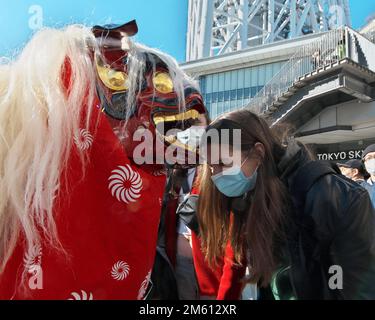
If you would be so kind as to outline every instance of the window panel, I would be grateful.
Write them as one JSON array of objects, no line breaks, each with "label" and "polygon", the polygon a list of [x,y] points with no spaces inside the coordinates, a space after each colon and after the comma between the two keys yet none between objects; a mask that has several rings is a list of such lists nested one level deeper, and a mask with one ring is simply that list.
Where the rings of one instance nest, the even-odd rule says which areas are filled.
[{"label": "window panel", "polygon": [[217,113],[217,103],[212,103],[211,106],[210,111],[209,115],[210,114],[211,119],[215,118]]},{"label": "window panel", "polygon": [[244,88],[245,74],[245,70],[247,69],[241,69],[239,70],[238,71],[237,84],[237,88],[240,89]]},{"label": "window panel", "polygon": [[278,63],[274,63],[273,66],[273,76],[275,75],[280,71],[282,63],[280,62],[276,62]]},{"label": "window panel", "polygon": [[219,74],[214,74],[213,76],[212,91],[212,92],[216,92],[220,91],[219,88]]},{"label": "window panel", "polygon": [[223,102],[224,100],[224,92],[222,91],[218,93],[218,100],[219,102]]},{"label": "window panel", "polygon": [[244,99],[246,99],[250,97],[250,88],[245,88],[244,91]]},{"label": "window panel", "polygon": [[233,70],[235,71],[231,71],[231,81],[230,90],[238,89],[237,88],[238,72],[238,70]]},{"label": "window panel", "polygon": [[243,99],[244,91],[244,89],[238,89],[237,92],[237,98],[239,99]]},{"label": "window panel", "polygon": [[217,102],[218,100],[218,93],[216,92],[215,91],[212,95],[212,102]]},{"label": "window panel", "polygon": [[212,104],[210,103],[209,103],[205,104],[205,105],[207,109],[207,110],[211,110],[212,108]]},{"label": "window panel", "polygon": [[225,77],[224,73],[220,73],[219,76],[219,82],[218,91],[224,91],[224,87]]},{"label": "window panel", "polygon": [[229,101],[230,99],[230,91],[225,91],[224,94],[224,101]]},{"label": "window panel", "polygon": [[273,75],[273,65],[271,64],[267,64],[266,66],[265,64],[266,72],[266,76],[265,83],[267,83],[272,79]]},{"label": "window panel", "polygon": [[225,91],[230,90],[231,80],[231,73],[229,72],[225,72],[225,78],[224,89]]},{"label": "window panel", "polygon": [[258,67],[258,80],[257,84],[258,86],[260,85],[264,85],[266,80],[266,69],[265,65],[262,65]]},{"label": "window panel", "polygon": [[258,67],[253,67],[250,72],[251,76],[251,80],[249,84],[245,86],[248,87],[252,87],[257,85],[258,81]]},{"label": "window panel", "polygon": [[225,101],[224,104],[224,111],[227,112],[230,110],[230,101]]},{"label": "window panel", "polygon": [[245,89],[246,87],[250,87],[253,80],[253,68],[246,68],[244,71],[244,85]]},{"label": "window panel", "polygon": [[224,108],[224,102],[219,102],[218,105],[217,111],[217,115],[221,114],[222,112],[223,114]]},{"label": "window panel", "polygon": [[212,93],[212,75],[208,75],[206,81],[206,87],[207,85],[206,93]]},{"label": "window panel", "polygon": [[238,101],[236,100],[231,100],[230,103],[230,109],[232,110],[236,110],[238,107]]},{"label": "window panel", "polygon": [[212,93],[208,93],[206,96],[206,100],[204,100],[208,103],[211,103],[212,99]]},{"label": "window panel", "polygon": [[205,93],[206,92],[206,88],[205,84],[206,78],[205,76],[201,76],[199,80],[199,82],[200,88],[202,93]]}]

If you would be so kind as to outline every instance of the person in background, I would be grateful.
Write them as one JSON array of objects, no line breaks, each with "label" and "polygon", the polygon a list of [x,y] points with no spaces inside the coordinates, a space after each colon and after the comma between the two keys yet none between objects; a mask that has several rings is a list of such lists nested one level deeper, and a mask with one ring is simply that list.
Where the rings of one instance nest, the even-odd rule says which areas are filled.
[{"label": "person in background", "polygon": [[[199,291],[195,271],[192,252],[192,233],[190,229],[178,215],[177,218],[177,231],[176,259],[175,272],[178,292],[180,300],[199,300]],[[204,133],[206,126],[210,123],[209,118],[205,115],[203,115],[195,120],[192,126],[188,130],[180,132],[177,137],[182,143],[186,143],[194,147],[199,146],[200,139]],[[196,174],[197,169],[194,167],[189,169],[176,169],[180,172],[176,173],[181,178],[181,186],[178,199],[178,204],[182,203],[185,198],[191,191]]]},{"label": "person in background", "polygon": [[[356,183],[342,177],[336,165],[313,160],[304,145],[277,132],[277,128],[270,129],[266,121],[250,111],[243,109],[223,115],[208,126],[207,133],[217,130],[219,139],[207,141],[207,159],[200,183],[200,196],[197,210],[201,243],[207,260],[214,261],[222,257],[229,241],[233,250],[234,261],[240,264],[245,250],[250,274],[249,283],[258,283],[262,290],[259,295],[264,298],[308,300],[375,299],[375,212],[367,192]],[[235,198],[250,199],[245,211],[238,215],[231,215],[231,203]],[[220,133],[229,132],[234,138],[235,130],[240,130],[241,142],[220,138]],[[228,159],[228,150],[232,157]]]},{"label": "person in background", "polygon": [[[177,209],[191,191],[196,175],[196,166],[180,166],[176,168],[167,168],[167,180],[164,195],[161,217],[159,227],[157,253],[151,278],[153,286],[153,290],[150,296],[153,300],[199,300],[199,291],[195,271],[192,253],[192,249],[191,230],[177,212]],[[179,142],[189,146],[193,150],[199,147],[201,137],[204,135],[206,126],[211,122],[207,114],[201,114],[198,118],[189,120],[190,127],[183,131],[176,132],[176,138]]]},{"label": "person in background", "polygon": [[365,168],[364,165],[361,160],[355,159],[353,159],[341,164],[339,162],[338,166],[342,174],[348,178],[362,185],[365,181],[365,180],[369,178],[369,174],[367,173]]},{"label": "person in background", "polygon": [[366,169],[370,176],[362,186],[369,192],[372,203],[375,208],[375,144],[372,144],[365,149],[362,155],[362,159],[363,159],[365,166]]},{"label": "person in background", "polygon": [[314,71],[315,70],[322,66],[321,50],[320,49],[316,51],[315,51],[312,56],[312,61]]},{"label": "person in background", "polygon": [[[199,225],[197,219],[197,206],[199,199],[199,188],[202,170],[198,170],[199,173],[190,194],[179,207],[177,211],[179,215],[191,229],[191,234],[192,254],[194,261],[194,267],[199,289],[199,300],[239,300],[244,286],[243,278],[245,275],[245,270],[246,260],[244,255],[242,264],[236,264],[234,260],[234,252],[229,242],[222,256],[215,263],[211,263],[205,259],[205,255],[202,249],[199,231]],[[235,206],[239,208],[234,208],[235,214],[241,214],[241,207]],[[233,213],[231,219],[233,221]]]}]

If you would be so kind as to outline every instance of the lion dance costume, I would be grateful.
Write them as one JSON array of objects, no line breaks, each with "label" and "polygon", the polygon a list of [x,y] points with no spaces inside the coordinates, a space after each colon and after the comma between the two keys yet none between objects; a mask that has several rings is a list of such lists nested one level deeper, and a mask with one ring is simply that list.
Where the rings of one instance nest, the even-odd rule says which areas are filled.
[{"label": "lion dance costume", "polygon": [[[188,120],[205,112],[201,96],[194,81],[182,72],[172,58],[158,51],[134,42],[129,38],[137,32],[137,24],[133,21],[121,26],[97,26],[92,29],[75,25],[60,30],[46,29],[38,32],[23,50],[17,59],[0,65],[0,299],[70,299],[81,300],[104,299],[143,299],[146,294],[154,260],[161,206],[165,182],[164,166],[160,164],[137,164],[133,156],[135,148],[144,142],[132,139],[137,130],[149,130],[155,140],[164,139],[164,148],[177,141],[158,132],[157,125],[163,123],[169,127],[188,126]],[[158,157],[157,151],[153,151],[153,157]]]}]

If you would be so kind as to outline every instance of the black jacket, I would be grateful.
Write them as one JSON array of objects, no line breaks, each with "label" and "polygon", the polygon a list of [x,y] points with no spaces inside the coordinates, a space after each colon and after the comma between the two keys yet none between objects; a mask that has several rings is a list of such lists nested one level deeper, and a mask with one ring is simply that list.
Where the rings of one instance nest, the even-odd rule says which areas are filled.
[{"label": "black jacket", "polygon": [[[359,185],[334,171],[319,178],[309,188],[305,194],[300,194],[311,170],[307,169],[312,164],[305,149],[296,143],[291,143],[278,166],[280,177],[289,190],[292,200],[290,217],[291,223],[286,225],[286,232],[288,240],[283,250],[284,266],[289,264],[288,275],[294,295],[297,299],[375,299],[375,213],[367,191]],[[340,285],[340,268],[342,272],[342,289],[337,289]],[[306,176],[306,180],[300,178],[301,174]]]}]

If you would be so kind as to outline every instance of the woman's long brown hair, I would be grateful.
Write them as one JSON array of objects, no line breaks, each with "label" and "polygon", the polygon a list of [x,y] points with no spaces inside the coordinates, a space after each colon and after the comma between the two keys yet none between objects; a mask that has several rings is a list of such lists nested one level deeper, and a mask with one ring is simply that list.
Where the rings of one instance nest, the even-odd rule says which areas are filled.
[{"label": "woman's long brown hair", "polygon": [[241,263],[247,251],[247,262],[250,269],[250,282],[258,282],[265,287],[270,281],[277,264],[277,259],[275,255],[275,244],[282,236],[282,224],[286,216],[287,196],[286,188],[278,177],[277,164],[284,153],[285,148],[282,144],[282,137],[271,130],[265,120],[247,110],[240,110],[228,114],[213,122],[208,129],[230,129],[241,128],[241,152],[249,151],[258,142],[263,143],[265,154],[259,155],[261,163],[258,169],[258,176],[254,193],[248,213],[241,215],[235,215],[231,224],[227,206],[227,198],[218,191],[211,179],[211,172],[207,164],[203,167],[200,179],[200,200],[198,206],[198,218],[200,226],[201,243],[209,263],[213,264],[221,257],[223,257],[226,246],[229,240],[234,251],[235,263]]}]

